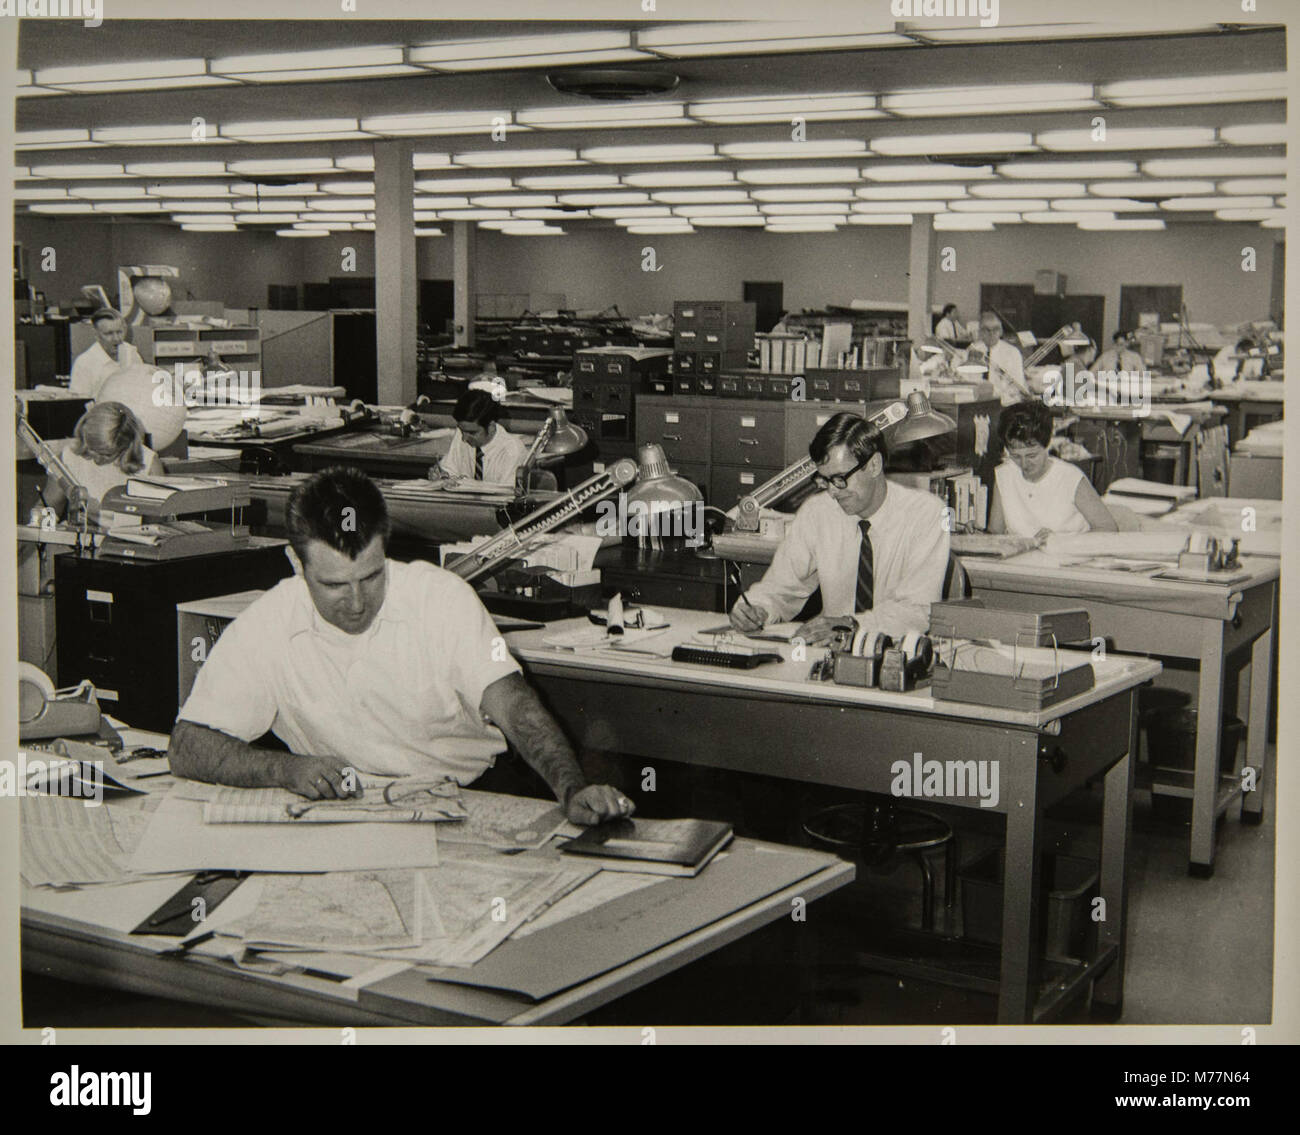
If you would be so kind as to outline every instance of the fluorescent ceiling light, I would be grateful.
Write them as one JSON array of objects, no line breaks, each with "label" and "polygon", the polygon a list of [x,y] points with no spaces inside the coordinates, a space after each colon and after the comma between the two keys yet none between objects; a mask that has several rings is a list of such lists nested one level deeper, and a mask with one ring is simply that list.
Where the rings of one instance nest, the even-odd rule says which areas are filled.
[{"label": "fluorescent ceiling light", "polygon": [[1220,192],[1228,194],[1278,194],[1285,193],[1287,188],[1285,178],[1248,179],[1231,179],[1219,182],[1218,188]]},{"label": "fluorescent ceiling light", "polygon": [[440,237],[444,235],[443,230],[439,228],[418,227],[414,230],[416,237]]},{"label": "fluorescent ceiling light", "polygon": [[1117,218],[1111,219],[1098,217],[1078,221],[1078,227],[1085,230],[1146,231],[1156,231],[1165,229],[1164,220],[1153,218],[1127,219]]},{"label": "fluorescent ceiling light", "polygon": [[225,198],[232,195],[228,184],[215,182],[207,183],[160,183],[147,186],[145,191],[152,196],[172,198],[179,197],[208,197]]},{"label": "fluorescent ceiling light", "polygon": [[22,187],[15,190],[13,196],[18,200],[66,200],[69,196],[68,190],[61,188]]},{"label": "fluorescent ceiling light", "polygon": [[340,170],[359,171],[373,171],[374,167],[373,155],[357,155],[353,156],[336,157],[333,162]]},{"label": "fluorescent ceiling light", "polygon": [[497,194],[473,197],[469,203],[475,206],[511,208],[538,207],[553,206],[557,203],[554,195],[539,193],[514,193],[512,194]]},{"label": "fluorescent ceiling light", "polygon": [[[763,54],[915,45],[914,41],[893,31],[892,18],[886,10],[877,30],[873,31],[864,18],[854,24],[737,21],[729,23],[687,24],[652,28],[638,33],[638,45],[668,58],[740,54]],[[809,34],[815,25],[817,34]]]},{"label": "fluorescent ceiling light", "polygon": [[882,107],[895,115],[927,117],[972,114],[1060,111],[1098,107],[1091,83],[1010,84],[961,88],[938,88],[903,91],[887,94],[882,98]]},{"label": "fluorescent ceiling light", "polygon": [[513,227],[519,229],[533,227],[545,227],[542,220],[513,218],[508,220],[492,221],[483,221],[479,223],[482,228],[499,230]]},{"label": "fluorescent ceiling light", "polygon": [[414,207],[418,209],[431,210],[457,208],[470,208],[470,199],[466,196],[448,196],[417,196],[414,200]]},{"label": "fluorescent ceiling light", "polygon": [[1151,180],[1147,181],[1107,182],[1094,183],[1088,187],[1093,195],[1107,197],[1131,197],[1139,194],[1144,197],[1151,196],[1176,196],[1214,193],[1214,182],[1206,180]]},{"label": "fluorescent ceiling light", "polygon": [[369,69],[380,68],[379,74],[416,70],[404,65],[401,46],[363,46],[311,51],[231,56],[214,59],[209,68],[214,74],[256,79],[260,81],[293,81],[319,77],[312,72],[326,71],[347,74],[362,68]]},{"label": "fluorescent ceiling light", "polygon": [[1287,123],[1261,123],[1256,124],[1219,127],[1219,136],[1222,141],[1232,145],[1279,145],[1287,143]]},{"label": "fluorescent ceiling light", "polygon": [[585,161],[619,163],[717,160],[716,147],[710,144],[663,144],[655,145],[604,146],[581,150],[581,156]]},{"label": "fluorescent ceiling light", "polygon": [[527,150],[475,151],[454,154],[452,160],[458,165],[472,167],[512,166],[535,166],[578,163],[578,156],[575,151],[567,149],[539,149]]},{"label": "fluorescent ceiling light", "polygon": [[805,222],[794,224],[784,224],[770,223],[765,226],[767,232],[779,233],[783,232],[792,233],[832,232],[838,231],[837,225],[830,223]]},{"label": "fluorescent ceiling light", "polygon": [[947,202],[948,207],[955,212],[992,212],[1013,210],[1017,212],[1046,210],[1048,206],[1047,199],[1021,198],[1012,198],[1008,199],[965,199]]},{"label": "fluorescent ceiling light", "polygon": [[128,174],[140,176],[157,176],[161,177],[176,176],[190,177],[215,176],[225,175],[227,171],[225,163],[221,161],[180,161],[178,162],[158,162],[128,163],[125,168]]},{"label": "fluorescent ceiling light", "polygon": [[934,230],[939,231],[994,231],[994,225],[993,220],[972,214],[966,215],[948,214],[934,217]]},{"label": "fluorescent ceiling light", "polygon": [[453,210],[442,212],[438,219],[475,221],[488,220],[507,220],[512,218],[512,214],[507,210],[475,209],[467,210]]},{"label": "fluorescent ceiling light", "polygon": [[[620,210],[601,211],[571,210],[555,208],[526,208],[514,210],[515,215],[522,219],[565,219],[569,220],[589,218],[597,213],[616,213]],[[630,213],[636,213],[637,209],[633,208],[624,211]],[[664,209],[664,214],[669,211]]]},{"label": "fluorescent ceiling light", "polygon": [[219,135],[219,129],[214,126],[207,127],[200,139],[194,139],[194,128],[188,123],[177,124],[96,128],[91,133],[94,141],[106,144],[142,143],[149,144],[190,144],[201,140],[203,144],[225,141]]},{"label": "fluorescent ceiling light", "polygon": [[542,128],[623,127],[666,125],[689,125],[685,112],[685,105],[679,102],[657,103],[638,103],[624,105],[602,106],[570,106],[528,109],[516,112],[516,121],[525,125]]},{"label": "fluorescent ceiling light", "polygon": [[196,232],[232,232],[239,231],[235,224],[205,223],[182,223],[180,226],[182,230]]},{"label": "fluorescent ceiling light", "polygon": [[758,206],[761,213],[773,218],[783,215],[790,215],[808,217],[817,215],[824,216],[846,216],[850,207],[843,203],[833,203],[805,202],[803,203],[765,204]]},{"label": "fluorescent ceiling light", "polygon": [[[481,178],[469,178],[421,179],[414,182],[415,191],[437,194],[459,194],[480,193],[514,189],[515,185],[512,179],[503,177],[485,177]],[[531,179],[524,179],[520,181],[521,186]],[[616,184],[618,179],[610,178],[611,182]],[[528,184],[528,188],[541,188]]]},{"label": "fluorescent ceiling light", "polygon": [[413,220],[420,222],[429,222],[439,220],[441,214],[436,211],[424,211],[416,209],[413,213]]},{"label": "fluorescent ceiling light", "polygon": [[622,182],[627,185],[648,188],[677,188],[695,186],[710,186],[734,184],[736,180],[735,175],[727,170],[679,170],[647,171],[622,175]]},{"label": "fluorescent ceiling light", "polygon": [[39,131],[20,131],[15,134],[15,145],[16,149],[37,148],[44,148],[66,144],[88,145],[91,141],[91,132],[87,129],[56,129]]},{"label": "fluorescent ceiling light", "polygon": [[298,213],[274,213],[246,212],[235,214],[235,220],[242,224],[291,224],[299,220]]},{"label": "fluorescent ceiling light", "polygon": [[[321,212],[302,215],[301,219],[308,222],[325,223],[344,223],[353,224],[369,219],[368,214],[363,212],[356,211],[354,212]],[[419,219],[418,215],[415,219]]]},{"label": "fluorescent ceiling light", "polygon": [[1061,182],[1017,182],[1007,183],[991,182],[978,184],[971,187],[970,193],[976,197],[989,198],[1044,197],[1086,196],[1087,188],[1083,183]]},{"label": "fluorescent ceiling light", "polygon": [[1287,80],[1285,72],[1224,75],[1202,75],[1188,78],[1131,80],[1103,84],[1099,90],[1100,97],[1115,106],[1126,107],[1183,105],[1278,99],[1286,98]]},{"label": "fluorescent ceiling light", "polygon": [[621,182],[615,174],[572,174],[551,176],[526,176],[519,179],[519,186],[532,190],[548,190],[552,191],[598,189],[618,186]]},{"label": "fluorescent ceiling light", "polygon": [[101,178],[126,176],[123,166],[116,164],[78,163],[59,165],[39,165],[31,167],[31,174],[36,177],[60,179]]},{"label": "fluorescent ceiling light", "polygon": [[359,222],[353,225],[353,229],[357,231],[374,231],[375,226],[373,221],[367,221],[363,222]]},{"label": "fluorescent ceiling light", "polygon": [[590,212],[593,217],[618,220],[628,218],[650,219],[655,218],[671,218],[673,212],[666,204],[656,206],[608,207],[593,208]]},{"label": "fluorescent ceiling light", "polygon": [[910,225],[913,219],[911,213],[896,213],[866,214],[854,213],[848,217],[848,223],[856,225]]},{"label": "fluorescent ceiling light", "polygon": [[961,185],[901,184],[877,185],[860,187],[856,191],[856,195],[861,198],[875,200],[924,199],[945,199],[958,198],[967,196],[966,187]]},{"label": "fluorescent ceiling light", "polygon": [[287,196],[296,197],[314,195],[317,191],[317,184],[301,182],[282,184],[270,184],[260,185],[250,182],[234,182],[230,187],[233,195],[259,198]]},{"label": "fluorescent ceiling light", "polygon": [[172,214],[172,220],[185,224],[203,223],[224,224],[231,224],[234,219],[231,215],[219,212],[201,214],[191,213]]},{"label": "fluorescent ceiling light", "polygon": [[719,227],[764,227],[764,221],[761,216],[756,215],[747,217],[737,216],[708,216],[694,217],[691,222],[696,226]]},{"label": "fluorescent ceiling light", "polygon": [[[775,188],[753,189],[750,194],[754,200],[778,202],[823,201],[851,201],[855,199],[855,191],[847,187],[822,187],[796,188],[783,187]],[[656,194],[656,199],[663,199],[664,194]]]},{"label": "fluorescent ceiling light", "polygon": [[451,165],[451,155],[443,153],[417,153],[412,156],[412,167],[417,170],[429,169],[446,168]]},{"label": "fluorescent ceiling light", "polygon": [[1217,219],[1232,221],[1260,221],[1273,218],[1285,218],[1285,210],[1265,208],[1227,208],[1216,211],[1215,215]]},{"label": "fluorescent ceiling light", "polygon": [[1027,132],[971,133],[966,134],[904,135],[873,138],[872,150],[878,154],[910,156],[934,154],[973,154],[1032,151],[1036,149],[1032,135]]},{"label": "fluorescent ceiling light", "polygon": [[130,89],[136,86],[143,86],[142,80],[153,86],[164,80],[168,86],[182,85],[182,80],[204,78],[208,73],[205,60],[201,59],[177,59],[45,68],[34,71],[33,82],[38,85],[69,90],[81,90]]},{"label": "fluorescent ceiling light", "polygon": [[1047,151],[1082,151],[1103,149],[1116,150],[1141,150],[1165,148],[1187,148],[1215,145],[1215,130],[1209,127],[1171,127],[1167,128],[1123,128],[1107,129],[1104,139],[1097,139],[1092,129],[1070,130],[1049,130],[1037,134],[1038,144]]},{"label": "fluorescent ceiling light", "polygon": [[1157,207],[1154,202],[1125,198],[1091,198],[1073,199],[1067,198],[1052,202],[1052,208],[1068,211],[1109,212],[1129,212],[1152,211]]},{"label": "fluorescent ceiling light", "polygon": [[648,204],[651,200],[650,195],[642,191],[628,190],[588,193],[560,194],[560,203],[581,206]]},{"label": "fluorescent ceiling light", "polygon": [[245,82],[254,83],[325,81],[327,80],[369,78],[418,73],[422,69],[404,65],[392,64],[384,66],[336,68],[321,68],[284,71],[257,71],[240,73],[237,78]]},{"label": "fluorescent ceiling light", "polygon": [[565,235],[565,230],[558,227],[544,227],[537,228],[505,228],[501,230],[505,235],[516,236],[544,236]]},{"label": "fluorescent ceiling light", "polygon": [[1287,223],[1285,216],[1266,219],[1260,222],[1260,226],[1266,228],[1285,228]]},{"label": "fluorescent ceiling light", "polygon": [[1142,163],[1143,172],[1158,177],[1210,177],[1244,175],[1284,175],[1287,171],[1287,159],[1282,157],[1200,157],[1179,159],[1156,159]]},{"label": "fluorescent ceiling light", "polygon": [[91,213],[95,211],[94,206],[88,202],[84,203],[51,203],[37,202],[28,206],[28,212],[55,214],[78,214]]},{"label": "fluorescent ceiling light", "polygon": [[329,231],[325,230],[278,229],[275,233],[276,236],[283,237],[295,237],[302,238],[325,237],[330,235]]},{"label": "fluorescent ceiling light", "polygon": [[502,122],[512,124],[511,112],[503,110],[486,111],[427,113],[368,117],[360,120],[361,129],[372,133],[388,135],[421,135],[487,133]]},{"label": "fluorescent ceiling light", "polygon": [[963,214],[949,213],[937,215],[934,220],[938,228],[940,221],[948,222],[955,218],[969,215],[984,220],[990,220],[996,223],[1018,223],[1022,219],[1019,211],[988,211],[971,214]]},{"label": "fluorescent ceiling light", "polygon": [[297,158],[245,160],[233,161],[228,164],[231,172],[244,174],[311,173],[332,171],[334,167],[333,159],[326,157],[302,157]]},{"label": "fluorescent ceiling light", "polygon": [[110,201],[95,203],[94,208],[96,212],[117,213],[150,213],[162,211],[162,203],[151,199],[147,200],[125,202],[121,201]]},{"label": "fluorescent ceiling light", "polygon": [[[265,200],[253,201],[242,199],[232,203],[233,208],[263,212],[284,212],[295,211],[300,212],[309,208],[308,202],[304,199],[296,199],[275,197]],[[347,202],[337,200],[313,199],[312,206],[339,208],[344,206]]]},{"label": "fluorescent ceiling light", "polygon": [[[743,190],[679,190],[654,192],[651,196],[653,200],[667,204],[708,204],[741,203],[750,201],[750,195]],[[757,191],[754,196],[757,198],[762,191]]]},{"label": "fluorescent ceiling light", "polygon": [[904,211],[911,213],[929,213],[936,214],[946,212],[950,206],[950,202],[942,200],[921,200],[904,199],[884,201],[857,201],[852,206],[852,213],[898,213]]},{"label": "fluorescent ceiling light", "polygon": [[1106,160],[1102,161],[1037,161],[1006,163],[1000,166],[998,171],[1002,176],[1017,179],[1054,178],[1088,179],[1093,178],[1110,178],[1137,175],[1137,164],[1130,161]]},{"label": "fluorescent ceiling light", "polygon": [[240,140],[285,140],[299,137],[310,139],[317,136],[335,136],[341,134],[358,133],[357,119],[339,118],[323,118],[321,119],[244,122],[225,123],[221,127],[221,132],[224,137]]},{"label": "fluorescent ceiling light", "polygon": [[672,212],[676,215],[692,219],[705,218],[757,216],[758,212],[757,207],[752,205],[693,205],[673,207]]},{"label": "fluorescent ceiling light", "polygon": [[736,176],[739,181],[749,184],[781,186],[797,183],[858,183],[861,179],[856,167],[787,167],[744,169],[737,171]]},{"label": "fluorescent ceiling light", "polygon": [[313,198],[306,206],[312,210],[320,209],[342,211],[352,210],[369,211],[374,209],[374,198],[360,197],[350,198],[342,197],[326,198]]},{"label": "fluorescent ceiling light", "polygon": [[883,165],[862,168],[862,176],[874,181],[904,182],[933,180],[940,181],[961,181],[984,180],[995,176],[992,166],[966,167],[949,164]]},{"label": "fluorescent ceiling light", "polygon": [[[234,212],[236,205],[228,200],[164,200],[162,204],[165,211],[174,212]],[[240,209],[245,207],[244,202],[239,202]]]},{"label": "fluorescent ceiling light", "polygon": [[867,142],[848,139],[828,139],[802,142],[749,142],[720,144],[717,150],[724,156],[740,160],[812,160],[822,158],[852,157],[866,154],[868,150]]},{"label": "fluorescent ceiling light", "polygon": [[1022,214],[1022,220],[1029,223],[1042,224],[1058,224],[1077,223],[1082,220],[1092,220],[1101,217],[1113,217],[1112,213],[1104,213],[1080,211],[1027,211]]},{"label": "fluorescent ceiling light", "polygon": [[373,195],[375,189],[374,182],[370,180],[350,180],[346,181],[321,182],[318,188],[324,193],[334,195],[359,194]]},{"label": "fluorescent ceiling light", "polygon": [[627,226],[626,231],[631,234],[646,235],[682,235],[695,233],[695,229],[689,225],[677,226],[648,224],[646,225],[635,225]]},{"label": "fluorescent ceiling light", "polygon": [[1167,35],[1173,32],[1220,31],[1217,24],[1191,24],[1181,25],[1174,19],[1162,24],[1146,26],[1106,23],[1072,22],[1013,26],[1005,22],[994,26],[934,27],[911,24],[907,27],[928,40],[940,43],[1017,40],[1068,39],[1103,37],[1131,37],[1147,35]]},{"label": "fluorescent ceiling light", "polygon": [[1260,208],[1272,208],[1274,199],[1270,196],[1241,196],[1175,197],[1160,201],[1161,209],[1173,211],[1182,211],[1211,210],[1225,208],[1251,209]]},{"label": "fluorescent ceiling light", "polygon": [[713,123],[741,123],[786,122],[796,116],[812,121],[855,120],[882,117],[875,97],[867,94],[822,95],[724,99],[689,104],[688,113],[695,120]]},{"label": "fluorescent ceiling light", "polygon": [[630,33],[619,31],[597,31],[564,34],[440,41],[413,45],[409,51],[408,60],[429,68],[452,71],[497,68],[509,66],[556,66],[574,56],[576,61],[597,62],[646,59],[646,53],[633,49]]}]

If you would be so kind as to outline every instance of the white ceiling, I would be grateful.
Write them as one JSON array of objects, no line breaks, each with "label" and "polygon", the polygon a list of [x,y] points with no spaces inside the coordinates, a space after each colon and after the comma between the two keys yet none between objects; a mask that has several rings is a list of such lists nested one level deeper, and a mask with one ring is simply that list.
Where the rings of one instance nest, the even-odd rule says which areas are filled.
[{"label": "white ceiling", "polygon": [[[684,105],[689,117],[673,126],[524,130],[528,111],[586,106],[598,114],[616,104],[574,99],[550,89],[544,67],[309,82],[264,82],[140,91],[46,94],[17,100],[17,132],[76,131],[68,145],[17,150],[19,210],[90,202],[106,222],[174,219],[180,210],[131,214],[132,202],[205,201],[194,185],[210,186],[213,213],[237,214],[229,186],[250,176],[235,163],[271,159],[330,159],[292,198],[296,218],[332,212],[365,219],[373,208],[364,187],[322,210],[329,181],[370,179],[365,168],[385,116],[459,112],[470,116],[472,133],[411,136],[417,160],[417,197],[466,197],[466,202],[424,202],[417,224],[436,225],[450,209],[467,219],[539,221],[525,199],[479,216],[502,194],[541,193],[526,179],[571,174],[614,177],[634,207],[684,212],[725,202],[665,198],[637,175],[653,172],[725,174],[730,200],[755,217],[822,215],[837,223],[882,213],[892,169],[926,164],[930,143],[911,156],[907,138],[975,134],[1021,135],[958,147],[1014,160],[1018,178],[997,167],[935,180],[907,176],[904,184],[939,184],[943,192],[909,199],[954,202],[920,210],[970,217],[989,207],[978,201],[1016,193],[1007,211],[1034,221],[1065,211],[1071,197],[1114,200],[1115,188],[1099,193],[1096,183],[1131,179],[1141,207],[1119,206],[1115,214],[1127,219],[1206,220],[1224,203],[1197,199],[1240,195],[1275,215],[1284,168],[1285,99],[1123,108],[1107,98],[1110,84],[1132,80],[1199,79],[1207,91],[1218,91],[1236,75],[1286,72],[1285,34],[1280,28],[1183,34],[1173,28],[1165,35],[1104,35],[1025,42],[927,43],[915,36],[904,46],[668,59],[621,65],[635,70],[671,70],[681,78],[676,90],[649,101]],[[399,21],[183,21],[107,21],[90,36],[55,20],[21,22],[18,65],[41,76],[59,68],[304,51],[572,33],[573,25]],[[1091,105],[1064,111],[1038,111],[1039,97],[1010,108],[973,95],[962,114],[939,108],[920,118],[875,108],[870,118],[806,122],[806,140],[779,157],[741,159],[726,147],[791,141],[790,120],[753,124],[702,122],[700,103],[729,99],[859,93],[875,98],[924,89],[1010,84],[1088,84]],[[298,142],[225,140],[240,123],[323,120],[350,137]],[[98,177],[94,168],[68,176],[21,177],[23,167],[109,166],[196,161],[222,163],[203,173]],[[609,162],[589,152],[603,146],[684,144],[706,146],[709,160],[696,162]],[[1070,172],[1057,167],[1036,178],[1035,167],[1078,160],[1130,163],[1118,176],[1066,178],[1083,189],[1052,193],[1050,183]],[[1207,137],[1166,149],[1131,145],[1123,131],[1203,127]],[[107,129],[145,126],[186,127],[181,144],[114,144]],[[1209,159],[1261,159],[1263,183],[1252,185],[1253,171],[1196,174]],[[501,178],[501,189],[462,192],[443,183],[486,176]],[[578,156],[568,163],[527,165],[530,151],[569,150]],[[610,225],[615,218],[574,213],[571,201],[560,225]],[[813,160],[803,156],[819,143],[848,144],[858,151]],[[493,143],[487,125],[498,112],[513,120],[504,143]],[[643,23],[583,24],[581,30],[648,31]],[[1076,148],[1058,150],[1061,132],[1086,132]],[[188,126],[199,117],[206,126],[204,141],[190,141]],[[1093,119],[1104,116],[1108,140],[1093,140]],[[1156,185],[1184,180],[1184,167],[1201,186]],[[1168,194],[1192,201],[1165,207]],[[1002,27],[1007,39],[1032,33]],[[1035,193],[1010,188],[1028,179]],[[815,208],[791,208],[811,197]]]}]

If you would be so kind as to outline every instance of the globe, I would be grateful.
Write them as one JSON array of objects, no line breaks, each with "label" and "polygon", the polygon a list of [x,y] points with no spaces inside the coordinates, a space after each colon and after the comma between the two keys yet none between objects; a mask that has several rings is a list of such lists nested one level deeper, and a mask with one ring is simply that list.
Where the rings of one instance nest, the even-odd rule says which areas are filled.
[{"label": "globe", "polygon": [[144,312],[152,316],[158,316],[167,311],[171,303],[172,293],[169,285],[164,279],[157,277],[143,277],[133,282],[133,290],[135,301]]}]

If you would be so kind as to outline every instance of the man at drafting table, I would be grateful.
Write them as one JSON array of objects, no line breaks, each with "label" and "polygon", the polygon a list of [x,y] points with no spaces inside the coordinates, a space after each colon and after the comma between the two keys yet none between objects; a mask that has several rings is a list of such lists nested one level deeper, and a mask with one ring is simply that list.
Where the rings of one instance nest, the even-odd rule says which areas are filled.
[{"label": "man at drafting table", "polygon": [[765,576],[731,609],[731,624],[740,631],[756,631],[770,621],[792,620],[814,590],[821,587],[823,614],[802,627],[799,634],[810,643],[825,641],[843,616],[854,615],[860,624],[895,636],[928,630],[930,604],[940,599],[949,556],[949,535],[943,523],[944,504],[934,495],[889,482],[883,476],[884,450],[880,431],[858,415],[839,413],[824,423],[808,447],[817,469],[812,481],[821,490],[800,507]]},{"label": "man at drafting table", "polygon": [[[588,785],[563,734],[526,682],[473,589],[454,574],[424,562],[403,563],[386,559],[389,522],[385,501],[372,480],[355,468],[332,468],[297,486],[285,509],[294,575],[264,594],[228,626],[199,673],[175,726],[169,752],[172,771],[183,777],[240,787],[285,787],[311,800],[360,795],[345,769],[384,775],[450,776],[465,785],[485,774],[509,742],[549,786],[573,822],[589,824],[632,813],[632,803],[611,786]],[[288,746],[289,753],[262,748],[251,743],[270,730]]]}]

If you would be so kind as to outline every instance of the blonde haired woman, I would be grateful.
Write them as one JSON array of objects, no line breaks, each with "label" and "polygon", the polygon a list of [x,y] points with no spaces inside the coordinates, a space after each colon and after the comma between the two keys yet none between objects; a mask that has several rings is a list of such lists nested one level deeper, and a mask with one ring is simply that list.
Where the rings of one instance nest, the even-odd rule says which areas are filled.
[{"label": "blonde haired woman", "polygon": [[[146,433],[138,417],[124,404],[110,401],[97,403],[90,407],[77,423],[72,441],[63,449],[62,460],[74,478],[87,489],[90,498],[88,510],[92,521],[97,518],[101,499],[110,489],[124,484],[133,474],[158,475],[164,473],[164,468],[157,454],[145,444]],[[45,502],[61,516],[67,503],[63,490],[53,478],[47,478],[44,493]]]}]

